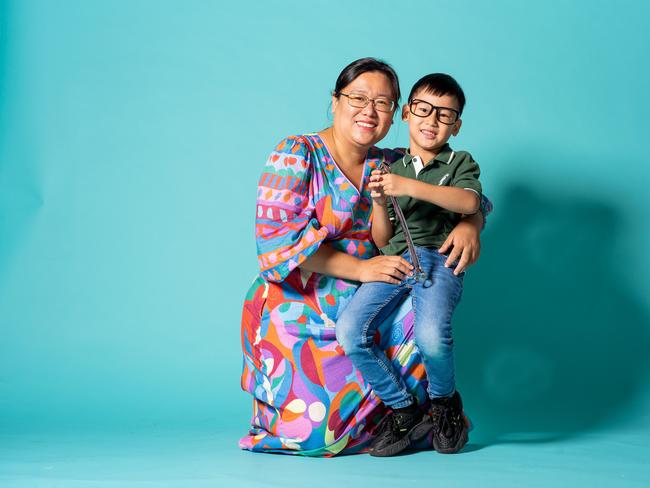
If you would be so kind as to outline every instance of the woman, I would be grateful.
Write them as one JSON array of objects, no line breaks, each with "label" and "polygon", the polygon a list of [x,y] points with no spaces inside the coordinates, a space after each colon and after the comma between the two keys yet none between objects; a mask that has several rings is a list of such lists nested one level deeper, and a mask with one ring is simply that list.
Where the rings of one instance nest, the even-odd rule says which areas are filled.
[{"label": "woman", "polygon": [[[398,78],[391,66],[372,58],[363,58],[350,64],[339,74],[332,97],[333,125],[319,133],[289,137],[278,145],[269,158],[258,187],[256,226],[258,254],[261,273],[248,292],[243,310],[242,337],[244,356],[242,387],[254,396],[254,409],[250,433],[240,441],[240,447],[251,450],[321,456],[359,452],[365,448],[378,421],[384,414],[384,407],[363,380],[336,342],[334,322],[360,282],[401,280],[411,271],[411,265],[399,256],[380,256],[370,237],[371,201],[367,185],[370,174],[384,160],[393,161],[400,156],[395,152],[374,147],[388,132],[400,99]],[[380,341],[397,368],[401,369],[409,387],[420,403],[427,404],[426,380],[418,352],[413,348],[411,303],[406,303],[379,329]],[[460,222],[441,250],[451,249],[449,264],[460,258],[457,268],[458,273],[478,258],[481,217],[475,216]]]}]

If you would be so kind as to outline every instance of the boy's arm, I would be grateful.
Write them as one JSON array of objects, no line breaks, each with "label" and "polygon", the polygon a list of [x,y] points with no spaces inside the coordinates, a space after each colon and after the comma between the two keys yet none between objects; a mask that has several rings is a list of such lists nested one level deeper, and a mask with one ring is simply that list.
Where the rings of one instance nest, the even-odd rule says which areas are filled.
[{"label": "boy's arm", "polygon": [[386,195],[407,195],[413,198],[431,203],[453,212],[468,215],[476,213],[480,207],[482,189],[479,180],[480,168],[469,153],[463,151],[457,154],[458,160],[454,164],[453,176],[448,186],[440,186],[398,176],[392,174],[387,176],[388,181],[383,184],[383,189]]},{"label": "boy's arm", "polygon": [[371,232],[372,238],[377,247],[381,248],[387,245],[389,241],[393,236],[394,232],[393,225],[389,218],[388,210],[386,204],[382,205],[375,200],[373,203],[373,218],[371,228]]},{"label": "boy's arm", "polygon": [[476,213],[480,206],[480,197],[476,192],[462,188],[434,185],[419,181],[413,180],[414,184],[411,193],[411,197],[420,200],[426,201],[453,212],[467,215]]},{"label": "boy's arm", "polygon": [[389,240],[393,237],[394,231],[387,206],[389,203],[381,187],[381,181],[383,173],[379,170],[374,170],[371,174],[369,185],[373,202],[373,212],[371,230],[372,239],[379,248],[386,246]]},{"label": "boy's arm", "polygon": [[462,188],[434,185],[393,174],[384,174],[382,180],[383,190],[386,195],[399,196],[406,196],[431,203],[453,212],[464,214],[471,214],[476,213],[480,206],[480,197],[476,192]]}]

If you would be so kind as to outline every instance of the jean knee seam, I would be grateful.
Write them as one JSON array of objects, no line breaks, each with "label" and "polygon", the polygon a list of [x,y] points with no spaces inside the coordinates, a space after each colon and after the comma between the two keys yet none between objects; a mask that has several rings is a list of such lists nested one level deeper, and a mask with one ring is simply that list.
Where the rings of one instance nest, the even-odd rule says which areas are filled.
[{"label": "jean knee seam", "polygon": [[397,288],[377,309],[368,319],[363,325],[362,328],[363,345],[367,347],[369,346],[368,342],[368,329],[375,319],[388,303],[400,293],[400,288]]},{"label": "jean knee seam", "polygon": [[415,341],[417,346],[417,343],[415,335],[415,327],[417,323],[417,311],[416,298],[416,294],[412,292],[411,297],[412,302],[413,320],[413,338]]},{"label": "jean knee seam", "polygon": [[398,392],[404,396],[410,396],[408,390],[402,387],[397,376],[392,368],[387,368],[383,361],[377,356],[372,348],[367,349],[368,353],[372,356],[375,361],[385,372],[388,376]]},{"label": "jean knee seam", "polygon": [[398,295],[401,293],[401,288],[398,287],[377,309],[375,312],[363,325],[362,331],[365,348],[367,352],[373,359],[384,371],[388,376],[398,392],[404,396],[410,396],[408,390],[402,387],[399,382],[398,378],[392,368],[388,368],[384,362],[379,358],[373,349],[373,343],[369,340],[367,331],[370,325],[384,308],[389,303]]}]

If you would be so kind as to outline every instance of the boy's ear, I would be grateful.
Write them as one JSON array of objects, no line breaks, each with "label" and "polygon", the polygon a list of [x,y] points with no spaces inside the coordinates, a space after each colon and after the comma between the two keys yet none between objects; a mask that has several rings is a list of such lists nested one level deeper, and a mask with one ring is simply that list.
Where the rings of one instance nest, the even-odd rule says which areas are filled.
[{"label": "boy's ear", "polygon": [[409,109],[408,104],[404,104],[402,107],[402,119],[403,121],[407,121],[410,113]]},{"label": "boy's ear", "polygon": [[459,118],[454,125],[454,127],[452,131],[452,135],[455,136],[458,134],[462,125],[462,119]]}]

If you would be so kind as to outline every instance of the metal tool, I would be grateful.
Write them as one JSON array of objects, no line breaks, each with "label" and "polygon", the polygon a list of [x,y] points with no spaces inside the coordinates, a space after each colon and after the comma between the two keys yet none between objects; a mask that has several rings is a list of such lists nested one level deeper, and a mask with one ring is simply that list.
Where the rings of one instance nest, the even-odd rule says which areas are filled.
[{"label": "metal tool", "polygon": [[[427,282],[427,275],[422,269],[415,248],[412,237],[407,224],[406,219],[397,201],[396,197],[392,196],[388,196],[394,209],[395,214],[403,229],[405,236],[406,242],[413,265],[415,269],[414,272],[414,277],[416,281],[423,283]],[[379,168],[382,172],[382,174],[391,173],[389,165],[382,161]]]}]

